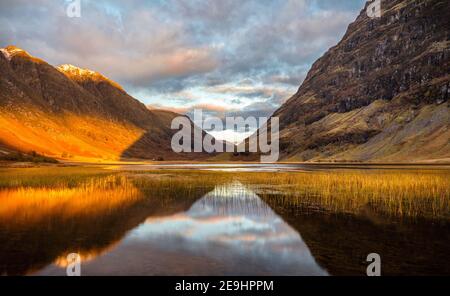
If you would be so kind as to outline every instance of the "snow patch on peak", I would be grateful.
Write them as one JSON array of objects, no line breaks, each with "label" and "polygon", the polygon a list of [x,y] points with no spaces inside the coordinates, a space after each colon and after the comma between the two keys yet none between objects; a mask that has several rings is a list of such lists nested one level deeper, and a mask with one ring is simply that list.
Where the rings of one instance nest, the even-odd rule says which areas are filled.
[{"label": "snow patch on peak", "polygon": [[7,60],[9,61],[11,60],[11,56],[10,54],[6,49],[2,48],[1,47],[0,51]]},{"label": "snow patch on peak", "polygon": [[117,88],[123,91],[125,90],[117,83],[113,81],[99,73],[88,69],[83,69],[73,65],[69,64],[64,64],[59,66],[56,69],[67,76],[75,80],[84,80],[88,79],[94,81],[100,81],[107,82]]},{"label": "snow patch on peak", "polygon": [[27,52],[17,47],[13,46],[9,46],[5,48],[0,48],[0,51],[8,61],[11,61],[12,58],[19,53],[24,53],[30,56]]},{"label": "snow patch on peak", "polygon": [[73,75],[84,76],[89,75],[93,75],[97,74],[96,72],[88,69],[83,69],[70,64],[65,64],[57,67],[57,69],[63,72],[72,74]]}]

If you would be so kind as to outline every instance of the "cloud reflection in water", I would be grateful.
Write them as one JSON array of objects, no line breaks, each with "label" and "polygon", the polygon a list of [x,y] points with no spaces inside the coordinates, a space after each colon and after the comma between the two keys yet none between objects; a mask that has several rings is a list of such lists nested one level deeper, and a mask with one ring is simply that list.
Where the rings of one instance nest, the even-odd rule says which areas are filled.
[{"label": "cloud reflection in water", "polygon": [[327,275],[327,272],[318,265],[300,235],[291,227],[254,193],[238,182],[218,186],[192,205],[188,211],[165,217],[152,217],[130,232],[118,246],[110,252],[83,264],[83,274],[189,275]]}]

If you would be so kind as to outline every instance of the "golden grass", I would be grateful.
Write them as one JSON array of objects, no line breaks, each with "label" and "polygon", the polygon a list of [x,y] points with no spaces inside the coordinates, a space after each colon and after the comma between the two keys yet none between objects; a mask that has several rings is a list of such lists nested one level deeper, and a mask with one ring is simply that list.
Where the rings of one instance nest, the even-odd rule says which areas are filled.
[{"label": "golden grass", "polygon": [[[240,179],[251,185],[257,193],[271,195],[287,204],[298,206],[316,206],[332,212],[357,213],[370,209],[375,212],[389,216],[418,218],[419,217],[446,219],[450,219],[450,171],[376,171],[344,171],[322,172],[264,174],[255,174],[239,175]],[[277,189],[278,194],[271,194],[267,189],[272,190]]]},{"label": "golden grass", "polygon": [[74,187],[90,178],[91,178],[117,174],[110,171],[106,171],[100,168],[92,167],[44,167],[40,168],[36,167],[37,168],[0,168],[0,188],[33,187]]},{"label": "golden grass", "polygon": [[133,174],[109,171],[98,168],[78,167],[70,167],[60,168],[50,167],[48,168],[9,169],[0,169],[0,222],[36,223],[51,217],[67,220],[79,217],[99,217],[119,208],[125,208],[144,199],[158,198],[163,203],[169,203],[176,198],[185,199],[190,198],[202,189],[208,187],[208,191],[213,188],[211,184],[192,182],[178,176],[174,178],[164,175]]},{"label": "golden grass", "polygon": [[111,175],[105,177],[89,179],[75,187],[54,187],[50,188],[40,187],[36,188],[30,187],[22,187],[0,190],[0,221],[23,221],[27,223],[36,223],[45,218],[51,215],[58,215],[67,219],[78,217],[95,215],[97,216],[116,208],[121,207],[134,203],[141,197],[140,192],[126,177],[122,176]]},{"label": "golden grass", "polygon": [[[2,201],[15,200],[32,203],[36,200],[36,206],[45,207],[48,200],[92,199],[88,202],[102,209],[102,202],[107,207],[116,194],[126,198],[139,192],[145,196],[168,196],[182,199],[187,196],[191,196],[200,190],[236,180],[245,184],[263,198],[271,198],[287,206],[304,207],[308,209],[319,209],[333,212],[359,214],[368,211],[392,217],[450,219],[450,170],[403,169],[339,170],[303,172],[281,172],[277,173],[261,172],[221,172],[182,170],[172,171],[114,172],[97,168],[74,167],[70,168],[0,169],[0,194]],[[115,184],[114,187],[104,187],[108,184]],[[14,202],[10,202],[10,212]],[[84,208],[74,204],[74,208]]]},{"label": "golden grass", "polygon": [[[236,180],[245,184],[263,198],[273,198],[287,206],[303,207],[307,209],[319,209],[331,212],[358,214],[369,211],[386,216],[402,218],[415,218],[450,219],[450,170],[412,170],[398,169],[394,170],[382,169],[372,169],[370,170],[343,170],[300,172],[224,172],[202,171],[170,171],[170,175],[165,171],[140,172],[167,179],[182,178],[191,187],[219,184]],[[171,186],[170,182],[163,186]]]}]

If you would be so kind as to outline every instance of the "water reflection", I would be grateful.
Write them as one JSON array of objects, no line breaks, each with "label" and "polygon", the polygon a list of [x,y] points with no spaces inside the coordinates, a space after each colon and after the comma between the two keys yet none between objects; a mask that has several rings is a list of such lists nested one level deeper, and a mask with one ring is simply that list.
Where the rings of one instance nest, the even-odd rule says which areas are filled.
[{"label": "water reflection", "polygon": [[319,171],[348,170],[376,170],[380,169],[387,170],[400,170],[417,169],[426,170],[449,169],[450,166],[445,164],[431,164],[427,165],[415,164],[408,165],[384,164],[360,164],[356,163],[350,164],[311,163],[224,163],[174,163],[172,164],[137,164],[111,165],[105,166],[109,169],[116,170],[136,171],[161,170],[185,170],[192,171],[196,170],[207,171],[230,172],[295,172],[304,171],[302,172]]},{"label": "water reflection", "polygon": [[[83,259],[82,274],[87,275],[328,275],[365,275],[367,254],[374,252],[382,255],[383,275],[450,275],[448,246],[450,242],[450,226],[447,220],[416,221],[389,220],[367,207],[353,214],[338,211],[330,212],[307,202],[306,195],[299,194],[294,203],[291,196],[286,195],[288,188],[274,185],[268,190],[259,186],[243,185],[236,180],[246,181],[237,174],[226,180],[219,179],[208,182],[195,182],[183,175],[127,173],[77,179],[76,183],[61,183],[59,178],[54,183],[37,186],[35,182],[20,186],[12,185],[0,189],[0,274],[65,275],[66,255],[73,252],[79,253]],[[330,192],[330,199],[335,200],[337,195]],[[342,193],[341,200],[346,201],[348,196]]]},{"label": "water reflection", "polygon": [[101,254],[108,253],[115,245],[119,243],[129,230],[137,227],[151,215],[163,213],[170,214],[189,208],[195,200],[205,194],[204,189],[193,190],[184,195],[183,199],[173,202],[173,195],[169,194],[162,188],[152,187],[152,194],[145,194],[143,189],[138,187],[128,178],[121,176],[106,176],[108,177],[90,178],[74,187],[69,186],[39,187],[27,187],[9,188],[0,190],[0,274],[16,275],[33,273],[42,269],[53,262],[63,266],[66,255],[73,252],[79,253],[85,260],[93,260]]},{"label": "water reflection", "polygon": [[[218,186],[195,203],[187,211],[168,216],[151,217],[127,235],[122,242],[111,251],[83,264],[83,274],[172,275],[316,275],[328,274],[316,262],[299,234],[270,209],[259,197],[239,183]],[[56,265],[52,265],[38,274],[60,274],[60,268]]]}]

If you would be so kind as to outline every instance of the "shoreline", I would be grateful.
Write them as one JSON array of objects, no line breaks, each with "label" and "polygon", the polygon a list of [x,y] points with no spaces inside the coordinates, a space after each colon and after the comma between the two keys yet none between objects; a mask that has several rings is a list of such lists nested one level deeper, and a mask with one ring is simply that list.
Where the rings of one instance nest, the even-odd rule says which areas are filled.
[{"label": "shoreline", "polygon": [[13,162],[6,162],[4,161],[0,163],[0,169],[34,168],[83,167],[109,167],[113,166],[122,167],[128,167],[134,169],[139,169],[139,167],[148,167],[148,169],[168,169],[172,168],[185,169],[214,168],[273,168],[287,166],[284,168],[300,168],[337,169],[341,168],[346,169],[375,169],[416,168],[450,169],[450,162],[419,162],[415,163],[389,162],[368,162],[364,163],[344,162],[283,162],[271,163],[249,162],[214,162],[200,161],[196,162],[188,161],[166,161],[162,162],[146,161],[139,162],[135,161],[130,162],[126,161],[98,162],[73,162],[61,161],[57,163]]}]

